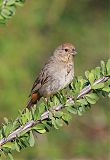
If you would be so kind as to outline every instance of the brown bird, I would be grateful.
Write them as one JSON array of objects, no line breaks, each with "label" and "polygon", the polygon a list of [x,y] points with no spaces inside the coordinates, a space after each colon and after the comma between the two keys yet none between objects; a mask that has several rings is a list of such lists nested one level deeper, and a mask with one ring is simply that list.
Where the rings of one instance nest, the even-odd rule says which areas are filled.
[{"label": "brown bird", "polygon": [[76,54],[77,53],[75,48],[74,45],[73,45],[69,43],[65,43],[57,47],[48,61],[44,66],[36,79],[32,87],[30,95],[30,99],[27,105],[27,108],[31,108],[34,104],[36,104],[38,100],[42,97],[47,97],[54,94],[60,90],[64,88],[73,80],[74,74],[74,63],[73,61],[74,57]]}]

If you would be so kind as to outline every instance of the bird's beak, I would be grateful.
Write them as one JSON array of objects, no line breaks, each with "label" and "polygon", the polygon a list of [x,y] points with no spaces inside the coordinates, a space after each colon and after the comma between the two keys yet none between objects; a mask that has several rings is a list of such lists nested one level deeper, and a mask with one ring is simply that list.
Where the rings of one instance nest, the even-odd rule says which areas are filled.
[{"label": "bird's beak", "polygon": [[73,56],[77,54],[77,51],[75,50],[74,49],[72,53],[71,53]]},{"label": "bird's beak", "polygon": [[77,51],[75,51],[74,50],[73,55],[76,55],[77,53]]}]

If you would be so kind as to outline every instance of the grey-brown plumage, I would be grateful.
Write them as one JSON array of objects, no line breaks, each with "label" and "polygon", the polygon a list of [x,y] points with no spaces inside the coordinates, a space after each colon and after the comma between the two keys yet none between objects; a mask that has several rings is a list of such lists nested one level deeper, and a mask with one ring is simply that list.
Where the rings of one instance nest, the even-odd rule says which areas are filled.
[{"label": "grey-brown plumage", "polygon": [[27,105],[28,109],[29,108],[34,105],[33,104],[37,103],[38,100],[42,97],[47,97],[66,87],[73,79],[74,75],[74,64],[73,60],[75,55],[76,55],[76,50],[74,46],[72,44],[68,43],[65,43],[61,45],[54,51],[53,55],[49,58],[49,59],[47,63],[46,63],[36,79],[33,85],[31,90],[30,99]]}]

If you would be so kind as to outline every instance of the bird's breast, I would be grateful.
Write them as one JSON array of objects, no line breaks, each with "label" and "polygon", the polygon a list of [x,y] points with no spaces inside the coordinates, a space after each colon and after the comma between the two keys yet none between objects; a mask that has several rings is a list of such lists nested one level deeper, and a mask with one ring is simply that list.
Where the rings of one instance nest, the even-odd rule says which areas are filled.
[{"label": "bird's breast", "polygon": [[52,65],[51,63],[51,67],[48,68],[48,77],[49,77],[47,82],[39,89],[39,92],[41,96],[47,97],[47,95],[49,95],[53,94],[62,89],[66,87],[73,79],[74,73],[74,69],[73,64],[58,64],[58,65],[53,63]]},{"label": "bird's breast", "polygon": [[61,89],[65,87],[73,80],[74,74],[74,69],[73,64],[68,64],[70,65],[65,65],[65,66],[58,69],[59,71],[59,73],[57,72],[59,75],[55,76],[58,77],[59,84],[60,88],[58,89]]}]

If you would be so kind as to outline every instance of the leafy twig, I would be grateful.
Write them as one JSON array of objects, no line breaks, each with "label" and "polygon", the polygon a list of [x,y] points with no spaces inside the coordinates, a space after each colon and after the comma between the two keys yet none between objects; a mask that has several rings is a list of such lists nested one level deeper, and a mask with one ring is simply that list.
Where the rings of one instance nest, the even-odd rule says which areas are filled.
[{"label": "leafy twig", "polygon": [[[14,137],[15,139],[17,135],[24,131],[31,129],[31,127],[32,127],[40,123],[44,120],[48,118],[49,118],[49,111],[47,111],[42,114],[40,119],[36,121],[30,120],[32,121],[27,122],[25,125],[20,127],[14,131],[10,134],[9,134],[7,138],[2,138],[4,139],[0,140],[0,146],[1,146],[10,141],[14,139]],[[82,98],[85,94],[89,93],[92,89],[90,85],[87,86],[83,89],[82,89],[77,97],[77,99],[78,99]],[[99,79],[94,82],[94,85],[107,81],[109,79],[110,79],[109,77],[103,77]],[[64,106],[61,104],[57,106],[55,106],[53,107],[55,111],[57,111],[61,110]],[[68,101],[71,103],[73,103],[73,100],[70,98]]]},{"label": "leafy twig", "polygon": [[71,117],[70,113],[72,114],[76,114],[80,115],[85,111],[90,108],[91,105],[96,103],[97,102],[99,98],[99,94],[104,96],[108,95],[110,98],[110,58],[106,64],[105,65],[105,61],[101,61],[101,67],[95,67],[97,68],[90,70],[92,71],[86,71],[85,74],[86,78],[80,77],[82,76],[76,77],[75,77],[73,82],[70,84],[68,89],[65,89],[61,91],[55,95],[49,98],[47,103],[45,103],[42,98],[37,104],[37,108],[35,105],[30,112],[27,108],[23,114],[21,111],[16,121],[10,121],[6,118],[4,118],[5,123],[3,125],[0,130],[0,148],[2,152],[1,151],[1,155],[2,153],[9,157],[9,158],[12,157],[11,152],[14,150],[20,151],[22,149],[34,145],[34,138],[32,132],[34,130],[39,133],[43,134],[47,131],[49,131],[52,126],[57,129],[63,125],[62,122],[64,122],[68,123]]},{"label": "leafy twig", "polygon": [[25,0],[2,0],[2,2],[0,4],[0,22],[1,24],[5,24],[7,20],[11,18],[15,13],[16,11],[16,7],[19,6],[23,6]]}]

